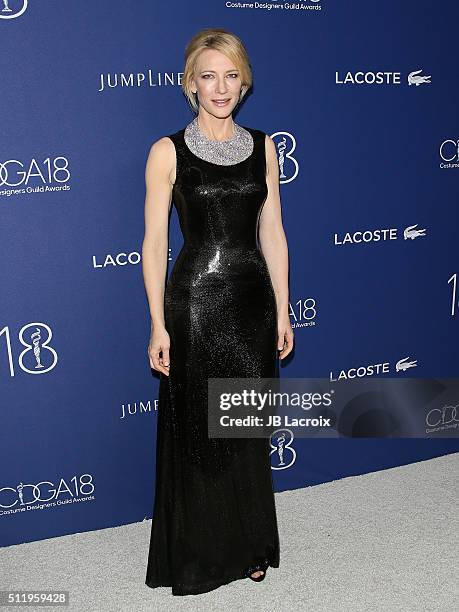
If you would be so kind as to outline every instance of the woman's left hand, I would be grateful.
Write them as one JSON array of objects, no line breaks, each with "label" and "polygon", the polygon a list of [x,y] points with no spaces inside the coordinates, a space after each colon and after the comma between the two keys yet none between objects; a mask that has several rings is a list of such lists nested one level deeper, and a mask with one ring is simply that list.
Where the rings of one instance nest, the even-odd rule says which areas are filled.
[{"label": "woman's left hand", "polygon": [[281,318],[278,322],[278,340],[277,347],[280,352],[278,356],[280,360],[284,358],[293,350],[294,334],[291,325],[289,315]]}]

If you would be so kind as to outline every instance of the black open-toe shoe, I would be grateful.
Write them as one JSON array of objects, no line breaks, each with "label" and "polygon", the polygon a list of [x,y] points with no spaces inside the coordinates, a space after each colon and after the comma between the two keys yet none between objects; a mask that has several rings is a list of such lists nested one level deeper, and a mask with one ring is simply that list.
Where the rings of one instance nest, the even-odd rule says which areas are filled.
[{"label": "black open-toe shoe", "polygon": [[249,577],[252,581],[259,582],[260,582],[265,578],[266,574],[266,570],[256,570],[254,573],[257,571],[263,571],[263,574],[262,574],[257,577],[252,577],[250,574]]},{"label": "black open-toe shoe", "polygon": [[[258,558],[253,564],[246,568],[244,575],[250,579],[255,582],[261,582],[265,578],[268,567],[270,562],[268,557],[264,558]],[[260,576],[256,577],[251,576],[258,571],[264,572]]]}]

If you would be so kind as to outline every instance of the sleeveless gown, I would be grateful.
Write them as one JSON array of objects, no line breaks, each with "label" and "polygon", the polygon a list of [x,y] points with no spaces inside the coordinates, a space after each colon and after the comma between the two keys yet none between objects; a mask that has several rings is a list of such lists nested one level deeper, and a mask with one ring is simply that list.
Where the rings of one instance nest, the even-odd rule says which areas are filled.
[{"label": "sleeveless gown", "polygon": [[164,302],[165,325],[170,337],[170,376],[160,373],[157,425],[155,497],[145,584],[151,587],[172,586],[172,595],[198,594],[207,592],[257,571],[279,566],[279,541],[270,458],[270,446],[267,438],[209,438],[207,432],[207,379],[211,377],[278,378],[277,319],[275,296],[266,262],[259,246],[257,234],[259,217],[267,195],[265,147],[265,132],[246,127],[254,140],[253,151],[247,159],[230,165],[218,165],[195,155],[185,142],[183,129],[169,136],[175,146],[177,165],[173,196],[184,241],[166,286]]}]

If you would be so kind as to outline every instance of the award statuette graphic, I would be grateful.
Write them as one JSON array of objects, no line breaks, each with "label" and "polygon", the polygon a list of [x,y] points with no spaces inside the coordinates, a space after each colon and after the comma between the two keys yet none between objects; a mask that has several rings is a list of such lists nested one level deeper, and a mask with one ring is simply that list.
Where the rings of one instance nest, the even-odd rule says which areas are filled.
[{"label": "award statuette graphic", "polygon": [[[285,184],[294,180],[297,176],[299,172],[299,163],[293,154],[296,149],[296,140],[292,133],[285,131],[277,131],[270,135],[271,139],[276,139],[275,143],[278,156],[279,172],[280,170],[279,179],[281,184]],[[286,161],[288,158],[288,163],[287,170],[285,167]]]},{"label": "award statuette graphic", "polygon": [[21,8],[16,9],[16,8],[11,9],[10,4],[11,0],[3,0],[3,7],[0,11],[0,19],[13,19],[22,15],[26,10],[28,6],[28,0],[22,0],[22,3],[15,0],[13,0],[13,6],[15,7],[16,4],[22,4]]},{"label": "award statuette graphic", "polygon": [[22,482],[18,484],[17,489],[20,502],[20,505],[24,505],[24,503],[23,490],[24,486]]},{"label": "award statuette graphic", "polygon": [[41,336],[39,327],[38,329],[37,327],[35,332],[31,334],[31,337],[33,345],[33,350],[34,354],[37,364],[34,368],[44,368],[44,365],[41,363],[40,358],[40,342]]},{"label": "award statuette graphic", "polygon": [[[271,449],[270,456],[278,458],[280,460],[274,465],[271,461],[271,468],[274,470],[282,470],[290,467],[296,461],[296,452],[292,445],[294,436],[292,431],[286,427],[273,432],[270,438],[270,443]],[[284,452],[286,449],[289,453],[290,460],[286,463],[284,459]]]},{"label": "award statuette graphic", "polygon": [[284,444],[286,439],[285,434],[281,434],[281,435],[277,437],[278,445],[278,449],[277,449],[279,457],[279,466],[284,466],[285,464],[283,460]]},{"label": "award statuette graphic", "polygon": [[280,175],[280,179],[284,179],[287,178],[285,174],[283,169],[284,167],[284,161],[283,150],[284,152],[287,147],[286,146],[286,140],[285,135],[282,140],[278,143],[277,147],[279,152],[279,161]]}]

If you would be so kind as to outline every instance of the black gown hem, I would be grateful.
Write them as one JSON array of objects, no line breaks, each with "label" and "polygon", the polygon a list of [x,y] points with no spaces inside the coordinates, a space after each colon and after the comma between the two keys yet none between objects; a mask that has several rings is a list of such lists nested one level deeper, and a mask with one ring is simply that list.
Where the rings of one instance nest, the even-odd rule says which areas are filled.
[{"label": "black gown hem", "polygon": [[[159,588],[164,587],[172,588],[172,595],[178,596],[195,595],[203,594],[214,590],[237,580],[248,578],[247,573],[254,573],[257,569],[253,569],[250,571],[234,576],[222,579],[218,581],[211,581],[204,583],[186,586],[177,585],[177,584],[172,585],[169,581],[152,582],[147,579],[145,580],[145,584],[150,588]],[[278,568],[280,563],[272,561],[268,564],[264,570],[265,572],[267,567]]]}]

